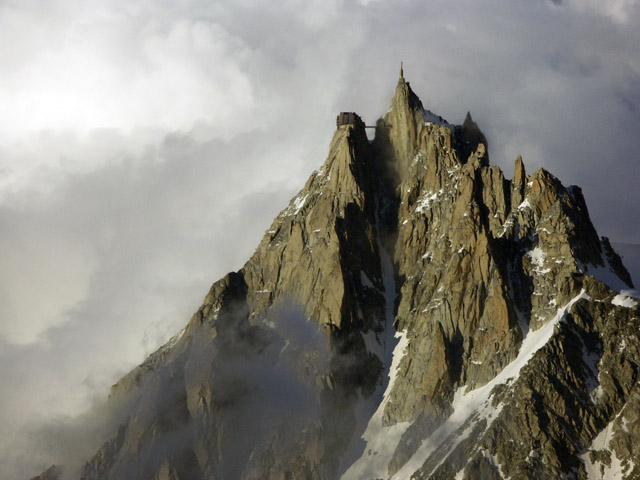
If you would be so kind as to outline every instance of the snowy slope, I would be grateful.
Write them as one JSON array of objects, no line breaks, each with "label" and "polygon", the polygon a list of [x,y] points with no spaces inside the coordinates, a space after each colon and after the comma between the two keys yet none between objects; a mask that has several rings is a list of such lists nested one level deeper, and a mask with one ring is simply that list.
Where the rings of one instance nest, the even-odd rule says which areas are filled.
[{"label": "snowy slope", "polygon": [[640,289],[640,244],[622,243],[616,243],[612,246],[618,254],[622,256],[622,261],[631,276],[636,289]]}]

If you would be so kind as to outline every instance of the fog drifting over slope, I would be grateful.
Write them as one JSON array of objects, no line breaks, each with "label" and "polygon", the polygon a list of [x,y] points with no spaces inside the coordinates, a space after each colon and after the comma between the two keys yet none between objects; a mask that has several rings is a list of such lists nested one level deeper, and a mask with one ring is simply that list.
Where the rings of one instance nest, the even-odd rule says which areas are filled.
[{"label": "fog drifting over slope", "polygon": [[238,2],[49,1],[0,2],[0,256],[0,436],[19,448],[0,447],[0,464],[8,466],[7,478],[32,475],[57,459],[46,453],[22,456],[34,437],[27,433],[85,410],[93,397],[104,398],[111,383],[180,329],[199,304],[211,283],[246,260],[273,218],[325,158],[337,111],[358,111],[369,125],[388,108],[402,59],[407,78],[427,108],[459,124],[468,109],[488,137],[491,159],[511,177],[516,154],[522,154],[529,172],[543,166],[566,183],[582,185],[597,230],[619,242],[640,243],[637,182],[640,153],[640,8],[635,1],[499,2],[338,1]]}]

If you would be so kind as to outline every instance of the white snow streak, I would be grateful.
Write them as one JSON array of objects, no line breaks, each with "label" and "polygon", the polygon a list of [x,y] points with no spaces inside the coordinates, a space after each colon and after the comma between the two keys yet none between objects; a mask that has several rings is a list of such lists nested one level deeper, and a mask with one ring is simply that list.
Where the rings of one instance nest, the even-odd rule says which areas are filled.
[{"label": "white snow streak", "polygon": [[302,197],[297,197],[294,202],[293,207],[293,214],[296,214],[301,210],[305,203],[307,199],[308,195],[308,193]]},{"label": "white snow streak", "polygon": [[[384,390],[381,401],[372,414],[361,438],[354,438],[351,442],[343,459],[343,465],[350,465],[346,472],[341,476],[343,480],[358,480],[367,478],[387,478],[388,465],[402,435],[409,426],[409,422],[401,423],[387,427],[382,425],[382,417],[397,376],[401,360],[406,354],[409,341],[404,332],[395,332],[393,310],[396,295],[393,265],[388,253],[382,247],[382,242],[378,238],[378,245],[382,267],[382,279],[386,304],[385,321],[385,328],[380,343],[383,348],[381,359],[385,365],[389,365],[389,377],[369,399],[361,399],[355,413],[359,426],[362,421],[366,422],[364,415],[371,400],[379,399],[380,390]],[[364,450],[357,450],[364,442]],[[360,455],[356,460],[352,460],[355,455]]]},{"label": "white snow streak", "polygon": [[[588,298],[584,290],[564,307],[558,310],[556,316],[541,328],[537,330],[528,332],[522,343],[517,358],[504,368],[495,378],[485,385],[472,391],[464,392],[465,387],[459,388],[454,397],[452,404],[454,410],[450,417],[428,438],[424,440],[419,448],[407,463],[392,478],[398,480],[408,478],[423,465],[425,461],[436,449],[439,445],[464,424],[467,419],[477,412],[479,419],[486,418],[490,424],[499,414],[503,405],[492,406],[490,400],[491,392],[496,385],[503,384],[519,376],[521,369],[529,362],[536,352],[546,344],[553,335],[555,327],[564,317],[573,304],[582,298]],[[460,438],[451,446],[450,453],[463,438]]]},{"label": "white snow streak", "polygon": [[342,475],[341,480],[354,480],[374,478],[388,478],[388,464],[403,434],[410,425],[409,421],[390,426],[383,426],[382,422],[383,414],[396,379],[399,366],[402,359],[405,355],[409,343],[405,332],[396,332],[395,337],[399,339],[398,343],[394,349],[389,375],[389,382],[380,405],[372,417],[362,437],[366,444],[363,455]]},{"label": "white snow streak", "polygon": [[[610,448],[610,443],[613,436],[613,426],[616,419],[614,418],[598,435],[593,441],[591,445],[587,451],[581,455],[581,459],[583,460],[587,474],[587,479],[600,480],[619,480],[623,478],[621,460],[617,458],[615,451]],[[611,456],[611,464],[609,466],[597,460],[592,462],[589,455],[590,451],[596,451],[599,450],[606,450],[610,452]],[[633,464],[630,468],[633,469]]]}]

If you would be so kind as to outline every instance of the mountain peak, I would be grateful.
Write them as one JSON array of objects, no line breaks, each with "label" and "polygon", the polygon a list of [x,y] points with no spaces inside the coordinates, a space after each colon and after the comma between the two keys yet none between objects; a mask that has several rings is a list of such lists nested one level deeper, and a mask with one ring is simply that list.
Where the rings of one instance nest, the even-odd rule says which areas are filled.
[{"label": "mountain peak", "polygon": [[406,106],[406,108],[422,108],[422,103],[418,97],[411,88],[410,84],[405,79],[403,69],[401,68],[394,99],[391,103],[400,106]]},{"label": "mountain peak", "polygon": [[638,427],[640,364],[640,308],[624,291],[630,279],[608,241],[597,236],[579,188],[567,187],[542,168],[529,177],[519,156],[512,181],[488,161],[487,141],[469,112],[460,127],[425,109],[404,77],[402,62],[391,110],[379,120],[374,142],[368,142],[360,116],[352,112],[339,113],[327,160],[276,218],[243,268],[215,282],[185,330],[117,384],[114,396],[130,407],[117,431],[85,467],[81,479],[140,478],[309,478],[313,480],[379,478],[559,478],[572,475],[578,478],[612,465],[599,459],[617,458],[630,476],[639,474],[632,461],[640,457]]}]

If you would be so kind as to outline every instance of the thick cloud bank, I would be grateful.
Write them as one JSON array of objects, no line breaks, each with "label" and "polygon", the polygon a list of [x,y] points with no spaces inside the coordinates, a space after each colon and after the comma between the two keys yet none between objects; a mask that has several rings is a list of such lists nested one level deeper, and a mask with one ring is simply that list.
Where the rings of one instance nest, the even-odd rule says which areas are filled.
[{"label": "thick cloud bank", "polygon": [[0,1],[0,382],[0,436],[23,448],[0,449],[4,475],[29,477],[55,460],[25,453],[38,448],[31,441],[34,421],[50,425],[89,406],[94,396],[103,397],[112,382],[182,327],[214,279],[242,265],[275,215],[325,157],[337,112],[355,110],[370,124],[388,108],[402,59],[406,76],[429,110],[460,123],[468,109],[488,137],[492,159],[511,176],[515,157],[522,153],[529,172],[544,166],[564,182],[582,185],[597,230],[619,242],[640,243],[638,168],[640,148],[640,6],[635,0],[475,1],[448,2],[327,0],[272,2],[177,1]]}]

